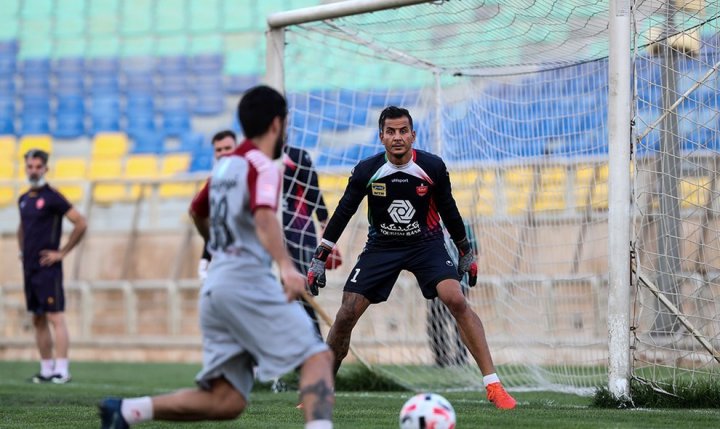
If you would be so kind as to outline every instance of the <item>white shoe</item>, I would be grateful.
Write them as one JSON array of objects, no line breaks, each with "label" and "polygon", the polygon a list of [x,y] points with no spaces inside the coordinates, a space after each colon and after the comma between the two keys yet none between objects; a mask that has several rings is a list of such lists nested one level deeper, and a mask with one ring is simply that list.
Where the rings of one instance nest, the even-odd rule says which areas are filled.
[{"label": "white shoe", "polygon": [[72,377],[69,373],[67,375],[63,376],[59,374],[54,374],[51,378],[52,383],[57,384],[65,384],[71,381]]}]

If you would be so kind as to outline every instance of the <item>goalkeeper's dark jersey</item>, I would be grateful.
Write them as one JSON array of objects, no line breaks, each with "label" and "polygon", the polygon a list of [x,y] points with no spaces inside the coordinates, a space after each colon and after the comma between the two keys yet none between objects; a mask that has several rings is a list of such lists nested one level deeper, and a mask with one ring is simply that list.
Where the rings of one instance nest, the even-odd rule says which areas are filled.
[{"label": "goalkeeper's dark jersey", "polygon": [[388,161],[384,152],[361,161],[354,168],[344,193],[325,231],[323,238],[336,243],[344,229],[366,195],[368,199],[368,217],[369,223],[368,246],[392,248],[403,247],[426,241],[443,241],[441,217],[453,240],[457,242],[465,237],[465,227],[452,195],[449,177],[445,164],[439,157],[421,150],[413,150],[412,159],[406,165],[396,166]]}]

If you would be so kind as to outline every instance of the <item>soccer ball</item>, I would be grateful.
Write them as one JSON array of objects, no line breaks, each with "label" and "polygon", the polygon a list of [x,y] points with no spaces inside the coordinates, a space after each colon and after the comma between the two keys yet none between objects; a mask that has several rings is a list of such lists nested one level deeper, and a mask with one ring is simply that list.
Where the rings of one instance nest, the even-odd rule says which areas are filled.
[{"label": "soccer ball", "polygon": [[422,393],[414,396],[407,401],[402,407],[399,418],[400,429],[454,429],[456,424],[456,416],[453,408],[449,401],[440,395],[433,393]]}]

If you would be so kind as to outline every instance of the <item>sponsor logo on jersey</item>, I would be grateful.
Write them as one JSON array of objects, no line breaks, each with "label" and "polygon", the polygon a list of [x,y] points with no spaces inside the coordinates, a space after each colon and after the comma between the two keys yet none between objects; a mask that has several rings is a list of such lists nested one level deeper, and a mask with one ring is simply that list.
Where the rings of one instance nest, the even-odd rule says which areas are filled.
[{"label": "sponsor logo on jersey", "polygon": [[383,235],[390,236],[404,236],[409,237],[420,233],[421,229],[418,220],[407,225],[387,224],[384,223],[380,224],[380,230]]},{"label": "sponsor logo on jersey", "polygon": [[404,224],[409,224],[412,220],[416,212],[410,201],[406,200],[394,200],[387,209],[393,222]]},{"label": "sponsor logo on jersey", "polygon": [[416,187],[416,191],[417,195],[421,197],[426,195],[428,191],[428,186],[423,184],[423,185],[418,186]]},{"label": "sponsor logo on jersey", "polygon": [[373,183],[371,186],[373,196],[386,197],[387,195],[386,188],[386,184],[382,183]]},{"label": "sponsor logo on jersey", "polygon": [[407,178],[394,178],[390,181],[393,183],[408,183],[409,181],[409,179]]}]

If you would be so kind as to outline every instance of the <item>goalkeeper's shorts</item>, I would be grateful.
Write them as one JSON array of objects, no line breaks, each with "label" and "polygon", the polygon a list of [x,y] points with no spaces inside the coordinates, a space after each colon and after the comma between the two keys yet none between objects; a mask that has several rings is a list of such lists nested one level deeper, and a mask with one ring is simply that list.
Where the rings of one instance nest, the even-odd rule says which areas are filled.
[{"label": "goalkeeper's shorts", "polygon": [[366,248],[360,255],[345,284],[344,291],[356,293],[364,296],[372,303],[386,302],[401,271],[406,270],[415,275],[423,295],[427,299],[437,298],[437,286],[441,281],[449,279],[460,280],[458,269],[446,249],[443,241],[430,241],[432,242],[416,243],[405,248]]}]

